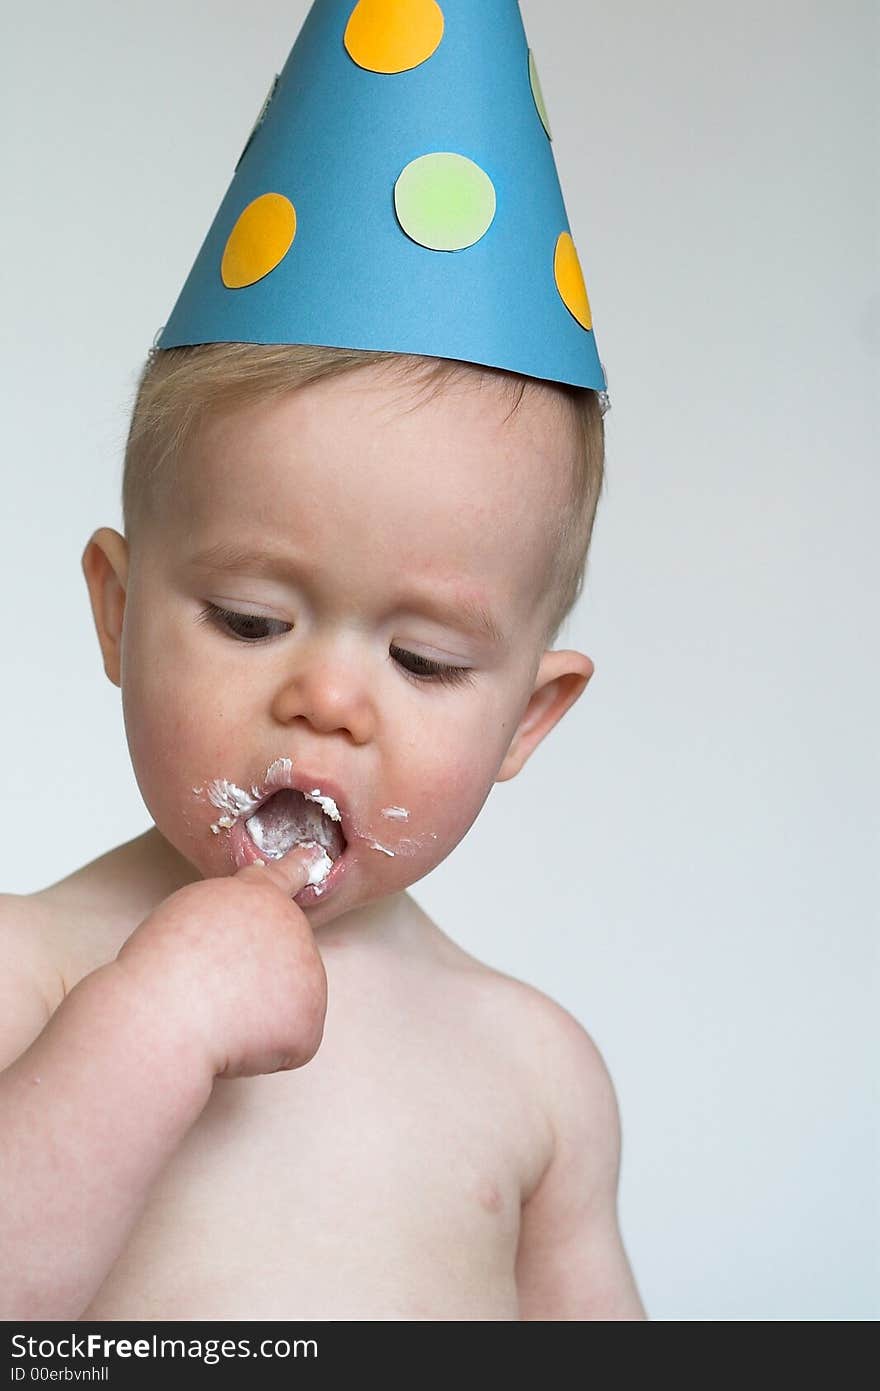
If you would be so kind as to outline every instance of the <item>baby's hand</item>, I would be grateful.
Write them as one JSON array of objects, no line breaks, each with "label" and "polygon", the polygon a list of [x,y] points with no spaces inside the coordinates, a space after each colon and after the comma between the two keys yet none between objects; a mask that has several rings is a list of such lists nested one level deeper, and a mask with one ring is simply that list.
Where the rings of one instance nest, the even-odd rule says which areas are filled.
[{"label": "baby's hand", "polygon": [[296,1069],[309,1061],[318,1050],[323,1034],[327,997],[326,973],[307,917],[292,899],[308,882],[311,865],[321,856],[320,846],[298,845],[280,859],[246,866],[230,876],[208,879],[182,887],[162,902],[133,932],[117,955],[116,965],[139,981],[139,988],[155,999],[164,1019],[171,1010],[178,1022],[190,1025],[204,1045],[215,1077],[232,1078]]}]

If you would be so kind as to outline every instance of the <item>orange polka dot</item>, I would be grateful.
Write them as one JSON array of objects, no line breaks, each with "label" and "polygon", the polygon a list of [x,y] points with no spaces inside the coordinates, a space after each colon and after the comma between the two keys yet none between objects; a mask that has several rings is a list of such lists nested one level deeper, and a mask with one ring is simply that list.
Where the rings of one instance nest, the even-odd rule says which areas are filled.
[{"label": "orange polka dot", "polygon": [[288,198],[278,193],[266,193],[253,200],[239,216],[226,243],[221,264],[221,276],[225,286],[232,289],[243,288],[259,281],[280,264],[292,246],[296,233],[297,220],[294,206]]},{"label": "orange polka dot", "polygon": [[397,73],[417,67],[431,57],[441,42],[444,30],[444,15],[436,0],[359,0],[349,18],[344,37],[345,48],[357,65],[369,71],[385,74]]},{"label": "orange polka dot", "polygon": [[577,251],[569,232],[564,232],[559,235],[556,246],[554,262],[554,272],[557,288],[563,301],[576,320],[586,329],[592,329],[592,316],[584,279]]}]

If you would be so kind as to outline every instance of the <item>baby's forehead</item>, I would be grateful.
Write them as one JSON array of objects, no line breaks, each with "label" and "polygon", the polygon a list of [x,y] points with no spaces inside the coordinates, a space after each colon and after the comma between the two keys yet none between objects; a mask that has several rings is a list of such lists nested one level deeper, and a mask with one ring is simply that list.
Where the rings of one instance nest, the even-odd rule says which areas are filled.
[{"label": "baby's forehead", "polygon": [[403,563],[446,556],[464,568],[484,560],[510,576],[535,572],[535,548],[544,549],[568,490],[576,433],[568,403],[546,383],[468,375],[440,386],[364,371],[329,378],[305,389],[206,414],[181,461],[177,505],[187,533],[206,530],[229,537],[244,531],[296,536],[306,531],[318,547],[355,547],[365,569],[386,562],[389,551],[399,555]]},{"label": "baby's forehead", "polygon": [[560,471],[566,479],[578,441],[577,419],[570,400],[555,384],[473,368],[447,381],[390,372],[385,364],[327,377],[309,385],[229,407],[212,407],[204,412],[190,449],[190,481],[199,482],[199,474],[238,468],[256,484],[282,458],[286,475],[307,472],[327,485],[353,486],[383,457],[388,460],[388,482],[399,481],[404,496],[415,496],[419,480],[428,480],[439,498],[447,488],[497,482],[503,505],[505,491],[539,489],[551,494]]}]

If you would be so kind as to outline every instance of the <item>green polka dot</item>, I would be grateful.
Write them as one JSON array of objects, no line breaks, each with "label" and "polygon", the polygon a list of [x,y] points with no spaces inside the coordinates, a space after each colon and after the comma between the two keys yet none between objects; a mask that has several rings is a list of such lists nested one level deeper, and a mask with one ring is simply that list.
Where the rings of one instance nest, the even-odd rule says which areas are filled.
[{"label": "green polka dot", "polygon": [[552,140],[552,134],[538,74],[537,68],[533,53],[529,50],[528,57],[530,81],[533,96],[537,110],[548,137]]},{"label": "green polka dot", "polygon": [[394,195],[396,213],[402,229],[412,240],[430,249],[442,251],[462,250],[479,241],[491,226],[496,210],[496,195],[492,180],[476,163],[456,153],[441,152],[421,156],[406,166],[396,182]]}]

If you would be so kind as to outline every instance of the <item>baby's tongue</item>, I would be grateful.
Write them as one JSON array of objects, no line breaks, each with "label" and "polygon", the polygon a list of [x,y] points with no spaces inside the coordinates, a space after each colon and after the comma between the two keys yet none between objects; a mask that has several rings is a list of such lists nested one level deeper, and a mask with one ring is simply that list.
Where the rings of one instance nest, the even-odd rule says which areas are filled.
[{"label": "baby's tongue", "polygon": [[246,822],[250,836],[260,851],[269,858],[280,858],[290,850],[294,844],[304,841],[316,841],[326,849],[331,859],[336,859],[342,850],[342,837],[337,823],[326,816],[319,805],[293,789],[282,789],[261,806]]}]

